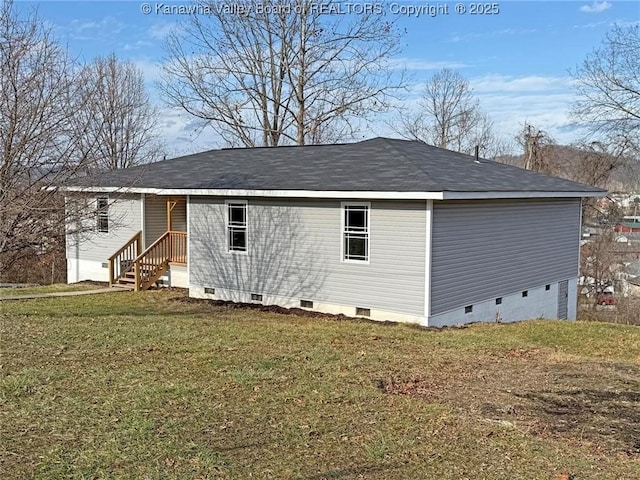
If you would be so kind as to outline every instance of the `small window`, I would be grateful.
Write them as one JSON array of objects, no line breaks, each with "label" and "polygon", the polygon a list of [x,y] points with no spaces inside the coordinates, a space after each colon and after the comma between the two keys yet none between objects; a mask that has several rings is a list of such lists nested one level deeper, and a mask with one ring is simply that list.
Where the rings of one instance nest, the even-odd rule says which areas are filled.
[{"label": "small window", "polygon": [[204,293],[207,294],[215,294],[215,288],[211,287],[205,287],[204,289]]},{"label": "small window", "polygon": [[314,306],[314,305],[313,301],[303,300],[301,300],[300,303],[300,307],[305,308],[313,308]]},{"label": "small window", "polygon": [[370,315],[370,309],[368,308],[356,307],[356,316],[362,316],[369,317]]},{"label": "small window", "polygon": [[263,295],[259,294],[251,294],[251,300],[254,301],[262,302],[263,300]]},{"label": "small window", "polygon": [[497,305],[501,305],[502,303],[502,297],[498,297],[497,299],[496,297],[495,304]]},{"label": "small window", "polygon": [[227,223],[228,245],[228,252],[247,252],[247,202],[227,202]]},{"label": "small window", "polygon": [[109,201],[108,197],[97,197],[96,205],[97,227],[97,232],[108,233],[109,229]]},{"label": "small window", "polygon": [[472,313],[473,309],[473,306],[471,305],[465,307],[465,314]]},{"label": "small window", "polygon": [[523,298],[528,297],[528,291],[524,291],[523,290],[522,295]]},{"label": "small window", "polygon": [[350,261],[360,261],[367,262],[369,259],[369,213],[370,209],[368,204],[344,204],[343,209],[343,260]]},{"label": "small window", "polygon": [[552,285],[548,284],[545,286],[545,291],[549,291],[551,286]]}]

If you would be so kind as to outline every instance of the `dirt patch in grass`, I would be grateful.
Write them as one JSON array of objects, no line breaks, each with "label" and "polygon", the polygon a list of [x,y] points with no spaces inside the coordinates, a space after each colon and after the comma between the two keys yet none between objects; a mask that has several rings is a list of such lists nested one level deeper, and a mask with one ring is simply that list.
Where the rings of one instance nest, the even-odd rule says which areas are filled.
[{"label": "dirt patch in grass", "polygon": [[207,305],[213,307],[221,307],[232,310],[238,310],[256,311],[280,314],[283,315],[293,315],[311,318],[340,319],[346,319],[351,318],[341,314],[337,315],[327,314],[315,311],[307,310],[300,308],[287,308],[275,305],[265,305],[258,303],[247,303],[219,300],[201,299],[183,296],[174,299],[175,303],[195,305]]},{"label": "dirt patch in grass", "polygon": [[429,372],[422,372],[409,377],[396,375],[374,379],[376,386],[385,393],[412,397],[431,402],[440,402],[455,406],[458,411],[472,412],[484,421],[514,428],[541,438],[556,437],[576,444],[587,445],[595,451],[612,455],[625,455],[640,458],[640,366],[626,364],[559,359],[538,350],[512,349],[500,355],[488,355],[480,357],[472,364],[438,364]]},{"label": "dirt patch in grass", "polygon": [[248,303],[219,300],[193,298],[187,296],[179,296],[171,300],[179,304],[207,306],[222,308],[233,310],[240,310],[255,311],[308,318],[319,319],[371,323],[377,326],[403,326],[407,328],[424,331],[439,332],[450,330],[458,330],[468,328],[471,324],[437,327],[428,327],[416,324],[404,324],[399,322],[387,320],[386,321],[372,320],[365,317],[352,317],[341,314],[329,314],[316,311],[293,307],[289,308],[276,305],[265,305],[258,303]]}]

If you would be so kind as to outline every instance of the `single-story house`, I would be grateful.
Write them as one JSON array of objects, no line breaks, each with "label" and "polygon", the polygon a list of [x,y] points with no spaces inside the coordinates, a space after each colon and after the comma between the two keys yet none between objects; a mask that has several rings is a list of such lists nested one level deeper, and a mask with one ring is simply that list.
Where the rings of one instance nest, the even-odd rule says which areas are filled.
[{"label": "single-story house", "polygon": [[70,226],[67,241],[68,281],[99,280],[145,288],[159,280],[169,285],[187,288],[192,297],[299,307],[330,313],[440,326],[480,321],[513,321],[540,317],[576,319],[582,197],[605,195],[604,190],[431,146],[416,141],[376,138],[350,144],[214,150],[74,180],[61,187],[70,203],[79,200],[89,203],[95,214],[88,232]]}]

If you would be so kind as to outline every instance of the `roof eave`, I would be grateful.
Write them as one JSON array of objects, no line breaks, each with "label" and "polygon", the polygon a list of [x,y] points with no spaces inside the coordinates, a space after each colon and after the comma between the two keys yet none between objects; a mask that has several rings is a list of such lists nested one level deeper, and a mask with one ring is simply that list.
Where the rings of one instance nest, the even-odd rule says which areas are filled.
[{"label": "roof eave", "polygon": [[133,194],[147,194],[181,196],[187,195],[196,196],[250,197],[304,198],[336,198],[389,199],[442,200],[442,192],[425,192],[421,191],[411,192],[383,191],[343,191],[317,190],[258,190],[236,189],[184,189],[129,187],[66,186],[59,189],[63,191],[71,192]]},{"label": "roof eave", "polygon": [[574,198],[597,197],[604,197],[608,193],[605,191],[495,191],[473,192],[467,192],[447,191],[443,193],[443,200],[460,200],[483,199],[508,199],[531,198]]},{"label": "roof eave", "polygon": [[82,192],[101,193],[173,195],[243,197],[316,198],[352,198],[375,199],[418,200],[461,200],[484,199],[551,198],[568,198],[601,197],[606,196],[606,191],[487,191],[469,192],[447,191],[416,191],[412,192],[396,191],[351,191],[311,190],[258,190],[236,189],[184,189],[162,188],[132,187],[67,186],[58,188],[66,192]]}]

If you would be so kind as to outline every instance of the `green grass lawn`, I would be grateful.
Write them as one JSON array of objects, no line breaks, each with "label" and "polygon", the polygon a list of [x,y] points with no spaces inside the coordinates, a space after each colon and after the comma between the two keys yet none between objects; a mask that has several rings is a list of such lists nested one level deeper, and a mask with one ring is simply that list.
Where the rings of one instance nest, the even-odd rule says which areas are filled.
[{"label": "green grass lawn", "polygon": [[285,315],[185,301],[180,291],[155,291],[0,303],[0,478],[83,479],[117,478],[148,479],[552,479],[567,471],[577,479],[640,479],[640,331],[637,327],[600,323],[536,321],[507,325],[486,325],[436,331],[401,325]]}]

